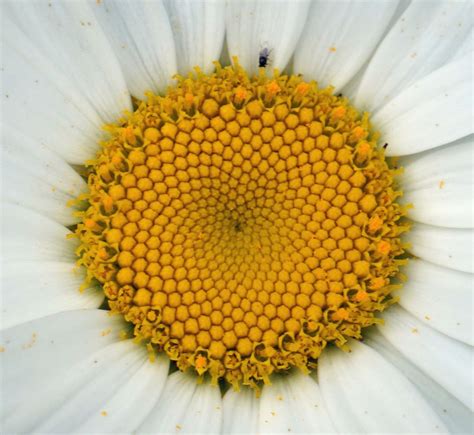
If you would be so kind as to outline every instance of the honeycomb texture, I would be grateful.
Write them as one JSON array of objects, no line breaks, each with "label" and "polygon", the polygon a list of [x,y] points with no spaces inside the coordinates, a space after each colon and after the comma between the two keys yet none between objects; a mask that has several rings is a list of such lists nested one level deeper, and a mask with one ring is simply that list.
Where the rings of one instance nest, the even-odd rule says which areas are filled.
[{"label": "honeycomb texture", "polygon": [[133,324],[135,336],[156,350],[165,351],[182,371],[192,367],[202,376],[207,373],[214,382],[223,377],[237,388],[240,383],[254,386],[269,381],[269,374],[296,366],[304,370],[313,368],[326,343],[333,342],[343,348],[348,337],[361,338],[361,329],[378,321],[374,314],[393,303],[391,278],[397,274],[403,252],[399,235],[408,228],[399,222],[405,211],[395,202],[400,193],[393,184],[394,170],[390,169],[370,130],[368,115],[361,116],[342,98],[294,76],[248,77],[239,66],[222,68],[217,64],[215,73],[207,77],[199,72],[183,79],[163,97],[152,94],[118,125],[108,127],[110,137],[95,160],[89,164],[89,193],[80,199],[89,202],[76,232],[80,240],[79,263],[87,267],[89,281],[98,280],[103,286],[111,310]]}]

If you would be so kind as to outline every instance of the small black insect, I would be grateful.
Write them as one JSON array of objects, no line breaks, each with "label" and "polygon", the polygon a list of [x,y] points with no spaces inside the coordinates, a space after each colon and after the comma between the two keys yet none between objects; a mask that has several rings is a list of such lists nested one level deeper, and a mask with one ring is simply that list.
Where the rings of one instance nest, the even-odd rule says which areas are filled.
[{"label": "small black insect", "polygon": [[384,149],[388,149],[387,148],[389,144],[387,143],[386,142],[383,146]]},{"label": "small black insect", "polygon": [[265,68],[269,63],[270,51],[268,48],[264,48],[260,51],[259,56],[259,68]]},{"label": "small black insect", "polygon": [[342,93],[338,93],[337,96],[337,97],[341,97],[344,95]]}]

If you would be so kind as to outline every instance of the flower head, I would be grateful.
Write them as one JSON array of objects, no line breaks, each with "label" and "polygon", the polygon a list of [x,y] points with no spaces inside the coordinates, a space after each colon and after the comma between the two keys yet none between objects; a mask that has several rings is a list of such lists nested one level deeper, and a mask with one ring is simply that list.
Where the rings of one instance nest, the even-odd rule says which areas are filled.
[{"label": "flower head", "polygon": [[3,291],[1,355],[4,372],[3,423],[7,432],[122,432],[187,433],[470,432],[472,404],[472,207],[467,207],[472,198],[472,5],[468,3],[352,3],[239,1],[220,2],[4,2],[3,65]]}]

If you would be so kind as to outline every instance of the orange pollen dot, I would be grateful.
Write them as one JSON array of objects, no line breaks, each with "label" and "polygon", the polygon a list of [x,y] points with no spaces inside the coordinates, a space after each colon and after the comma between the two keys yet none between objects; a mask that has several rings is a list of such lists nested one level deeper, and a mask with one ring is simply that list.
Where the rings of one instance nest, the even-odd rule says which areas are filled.
[{"label": "orange pollen dot", "polygon": [[198,355],[195,361],[195,365],[197,369],[201,369],[205,367],[207,364],[207,360],[204,356],[200,355]]},{"label": "orange pollen dot", "polygon": [[334,118],[338,119],[343,118],[346,112],[346,108],[343,106],[339,106],[332,111],[331,116]]},{"label": "orange pollen dot", "polygon": [[349,316],[349,312],[345,309],[344,308],[340,308],[333,314],[333,318],[335,321],[346,320],[347,320]]},{"label": "orange pollen dot", "polygon": [[236,102],[240,102],[244,101],[247,97],[248,93],[246,89],[242,87],[238,87],[235,91],[235,96]]},{"label": "orange pollen dot", "polygon": [[190,93],[186,93],[185,96],[185,100],[188,104],[192,104],[194,100],[194,95]]},{"label": "orange pollen dot", "polygon": [[369,300],[369,296],[367,292],[365,291],[359,290],[356,295],[355,298],[357,301],[362,302],[367,301]]},{"label": "orange pollen dot", "polygon": [[111,159],[111,163],[115,166],[119,165],[122,161],[122,160],[121,156],[117,155],[113,155]]},{"label": "orange pollen dot", "polygon": [[364,128],[360,127],[355,127],[352,132],[352,135],[355,139],[356,140],[362,139],[366,134],[366,130]]},{"label": "orange pollen dot", "polygon": [[367,155],[370,152],[371,148],[370,144],[368,142],[364,141],[360,143],[359,143],[357,147],[358,152],[363,155]]},{"label": "orange pollen dot", "polygon": [[379,230],[382,226],[383,225],[383,221],[378,215],[374,215],[369,221],[369,225],[368,227],[370,232],[375,232]]},{"label": "orange pollen dot", "polygon": [[89,229],[93,229],[97,227],[97,224],[95,220],[91,219],[85,219],[84,221],[84,225]]},{"label": "orange pollen dot", "polygon": [[215,72],[207,76],[197,68],[195,74],[177,78],[177,86],[169,88],[165,97],[148,93],[145,101],[135,100],[136,109],[114,126],[108,126],[109,137],[103,142],[97,157],[87,164],[89,192],[80,197],[82,222],[76,226],[78,264],[88,270],[83,288],[100,283],[111,312],[122,316],[129,324],[136,340],[146,346],[151,356],[164,352],[180,371],[190,371],[216,384],[224,380],[236,388],[243,384],[258,389],[275,374],[297,367],[306,372],[315,368],[319,357],[329,343],[344,349],[349,338],[361,339],[363,329],[378,322],[377,315],[393,303],[391,281],[398,273],[403,251],[400,237],[407,227],[399,221],[406,211],[395,202],[400,195],[393,171],[385,160],[383,150],[372,146],[378,137],[370,130],[367,115],[360,115],[346,100],[297,76],[285,76],[276,71],[268,78],[262,71],[250,78],[235,60],[233,67],[216,66]]},{"label": "orange pollen dot", "polygon": [[304,83],[300,83],[296,88],[296,93],[297,93],[302,96],[306,95],[308,92],[310,88],[310,85],[306,83],[302,82]]},{"label": "orange pollen dot", "polygon": [[275,81],[273,81],[269,83],[266,88],[268,94],[273,95],[275,95],[281,91],[281,89],[277,82]]},{"label": "orange pollen dot", "polygon": [[383,255],[387,255],[390,252],[391,248],[391,244],[388,242],[383,240],[379,242],[377,246],[377,251]]}]

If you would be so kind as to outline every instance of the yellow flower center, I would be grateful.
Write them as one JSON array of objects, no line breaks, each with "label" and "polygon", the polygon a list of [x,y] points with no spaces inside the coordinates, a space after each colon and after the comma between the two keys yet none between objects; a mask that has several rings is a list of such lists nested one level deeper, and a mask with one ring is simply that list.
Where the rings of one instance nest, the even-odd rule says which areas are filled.
[{"label": "yellow flower center", "polygon": [[399,193],[394,186],[393,175],[369,127],[368,115],[361,116],[343,99],[296,76],[265,75],[249,78],[239,66],[223,68],[216,64],[216,72],[208,76],[199,72],[186,78],[178,78],[178,84],[163,97],[151,94],[119,125],[109,127],[110,137],[95,160],[90,163],[88,205],[76,232],[80,240],[79,263],[87,267],[89,279],[101,282],[112,313],[120,313],[134,325],[134,335],[154,349],[166,352],[182,371],[192,367],[199,375],[209,375],[214,382],[223,377],[237,388],[240,383],[256,386],[262,381],[268,382],[270,374],[296,366],[306,370],[314,367],[327,342],[343,347],[349,337],[361,338],[361,329],[377,322],[375,314],[393,303],[390,280],[398,271],[403,251],[399,235],[407,228],[398,222],[404,211],[395,201]]}]

